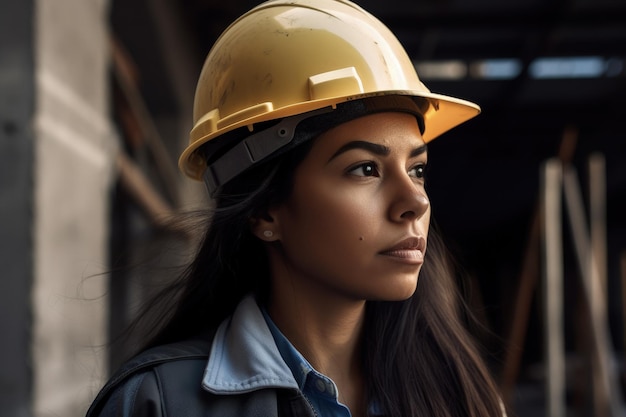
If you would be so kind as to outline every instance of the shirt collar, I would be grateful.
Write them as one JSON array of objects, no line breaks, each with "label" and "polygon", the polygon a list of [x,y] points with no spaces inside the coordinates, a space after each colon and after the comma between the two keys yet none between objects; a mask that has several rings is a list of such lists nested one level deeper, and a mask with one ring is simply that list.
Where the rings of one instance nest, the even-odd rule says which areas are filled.
[{"label": "shirt collar", "polygon": [[248,392],[264,388],[289,388],[298,389],[298,385],[290,369],[285,363],[277,347],[271,332],[253,296],[245,297],[239,304],[231,318],[224,321],[217,330],[213,342],[211,351],[203,379],[203,387],[210,392],[217,394],[236,394]]},{"label": "shirt collar", "polygon": [[307,360],[298,352],[278,328],[271,318],[266,310],[262,308],[261,310],[270,331],[275,341],[278,350],[287,366],[289,367],[300,389],[304,390],[307,375],[314,370]]}]

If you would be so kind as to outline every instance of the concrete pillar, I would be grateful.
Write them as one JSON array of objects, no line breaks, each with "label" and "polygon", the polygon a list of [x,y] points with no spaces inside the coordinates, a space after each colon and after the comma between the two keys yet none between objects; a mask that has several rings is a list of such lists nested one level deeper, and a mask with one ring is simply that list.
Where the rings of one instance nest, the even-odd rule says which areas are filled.
[{"label": "concrete pillar", "polygon": [[100,273],[107,269],[110,189],[114,178],[114,157],[118,144],[109,119],[109,88],[108,17],[107,0],[37,0],[35,11],[35,79],[34,148],[35,162],[33,166],[34,190],[32,316],[33,410],[35,416],[82,416],[106,374],[106,298],[107,276]]},{"label": "concrete pillar", "polygon": [[[109,259],[111,195],[116,178],[115,163],[119,140],[110,120],[109,0],[3,0],[0,4],[0,272],[0,330],[3,340],[0,344],[0,416],[22,417],[47,416],[82,417],[107,376],[109,304]],[[180,26],[182,19],[168,1],[152,0],[147,8],[160,28],[156,31],[166,59],[167,76],[176,84],[177,113],[159,117],[159,128],[165,127],[171,131],[170,137],[185,139],[189,130],[192,96],[199,63],[192,60],[194,47],[185,28]],[[203,186],[185,179],[184,206],[205,205],[206,197]],[[176,120],[182,112],[184,123]]]},{"label": "concrete pillar", "polygon": [[5,0],[0,5],[0,227],[0,335],[0,415],[16,417],[39,416],[82,416],[94,393],[106,375],[104,347],[106,332],[106,275],[94,275],[106,269],[107,255],[109,190],[114,177],[113,163],[117,142],[109,121],[107,28],[108,14],[106,0]]}]

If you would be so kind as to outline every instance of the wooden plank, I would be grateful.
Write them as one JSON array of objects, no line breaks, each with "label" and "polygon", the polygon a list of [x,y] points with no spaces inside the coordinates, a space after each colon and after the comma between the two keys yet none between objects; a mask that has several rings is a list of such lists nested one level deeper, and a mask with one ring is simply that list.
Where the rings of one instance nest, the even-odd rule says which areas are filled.
[{"label": "wooden plank", "polygon": [[[606,203],[605,157],[599,153],[595,153],[590,156],[588,161],[589,183],[589,223],[590,227],[589,272],[590,287],[593,292],[590,296],[590,311],[597,316],[598,322],[608,326],[607,267]],[[608,414],[609,410],[603,390],[607,387],[596,382],[594,386],[594,398],[596,406],[596,416],[601,417]],[[596,379],[600,377],[604,378],[600,371],[604,367],[597,361],[606,360],[609,367],[613,357],[613,352],[609,344],[610,352],[605,352],[606,358],[602,358],[602,352],[596,352],[592,359],[592,371]],[[611,383],[611,378],[603,383]],[[610,334],[607,327],[606,333]],[[605,394],[610,395],[610,391]]]},{"label": "wooden plank", "polygon": [[[514,304],[513,315],[510,334],[508,335],[506,355],[502,371],[501,388],[503,398],[506,404],[510,404],[513,390],[518,376],[525,340],[532,301],[540,273],[540,243],[541,229],[540,225],[541,209],[539,203],[535,209],[531,223],[527,244],[525,249],[521,272],[518,280],[519,286]],[[571,162],[577,146],[578,136],[578,130],[572,126],[565,127],[557,155],[559,160],[565,164]]]},{"label": "wooden plank", "polygon": [[594,383],[594,395],[595,409],[594,416],[600,417],[621,415],[621,395],[618,389],[618,381],[615,373],[610,369],[613,356],[612,344],[608,327],[607,308],[605,304],[606,298],[593,256],[589,235],[584,215],[584,205],[576,174],[572,167],[565,169],[563,177],[566,206],[578,264],[582,280],[585,301],[590,319],[593,352],[592,361],[593,367],[592,372]]},{"label": "wooden plank", "polygon": [[561,202],[562,166],[560,161],[556,159],[547,160],[543,167],[541,180],[542,198],[542,229],[543,277],[543,302],[545,314],[544,335],[546,366],[546,416],[555,417],[565,417],[566,413],[565,382],[565,356],[563,310],[563,271]]},{"label": "wooden plank", "polygon": [[172,160],[170,155],[150,114],[137,85],[135,84],[137,76],[132,62],[115,38],[110,38],[110,46],[112,51],[113,73],[118,85],[128,104],[130,110],[136,121],[154,160],[156,168],[163,182],[165,190],[170,199],[177,205],[178,199],[178,182],[179,174],[175,164]]},{"label": "wooden plank", "polygon": [[[581,275],[584,300],[583,305],[586,309],[585,315],[589,318],[589,323],[593,328],[594,324],[592,316],[600,308],[601,301],[598,297],[596,285],[594,287],[589,254],[591,250],[585,217],[584,204],[578,184],[578,178],[573,168],[569,166],[565,168],[563,181],[566,206],[577,262]],[[592,339],[591,348],[591,374],[593,383],[590,387],[593,393],[593,398],[595,417],[606,417],[609,412],[608,394],[605,385],[603,368],[597,359],[597,345]],[[594,339],[594,332],[590,330],[585,336]],[[589,294],[589,290],[595,292]]]},{"label": "wooden plank", "polygon": [[525,340],[533,297],[538,281],[540,266],[540,255],[539,244],[541,232],[540,225],[540,212],[537,208],[533,216],[519,279],[519,286],[513,310],[513,320],[507,342],[507,350],[502,372],[501,390],[504,402],[509,405],[512,400],[513,392],[519,371]]},{"label": "wooden plank", "polygon": [[607,285],[607,240],[606,217],[606,171],[604,154],[595,153],[590,156],[588,164],[589,168],[589,196],[590,218],[591,242],[591,266],[599,281],[600,293],[595,295],[601,305],[605,308],[601,313],[606,320],[608,314]]},{"label": "wooden plank", "polygon": [[175,211],[167,201],[162,198],[160,194],[156,191],[135,162],[124,153],[120,152],[117,157],[117,168],[121,184],[131,196],[155,226],[190,237],[190,232],[178,225]]}]

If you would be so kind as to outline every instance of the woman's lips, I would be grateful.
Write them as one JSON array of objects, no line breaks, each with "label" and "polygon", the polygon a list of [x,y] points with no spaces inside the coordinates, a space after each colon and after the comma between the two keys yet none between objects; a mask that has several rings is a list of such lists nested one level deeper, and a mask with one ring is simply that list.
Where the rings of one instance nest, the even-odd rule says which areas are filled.
[{"label": "woman's lips", "polygon": [[424,259],[425,243],[425,239],[420,237],[410,237],[402,240],[391,247],[380,252],[380,254],[405,263],[414,264],[422,264]]}]

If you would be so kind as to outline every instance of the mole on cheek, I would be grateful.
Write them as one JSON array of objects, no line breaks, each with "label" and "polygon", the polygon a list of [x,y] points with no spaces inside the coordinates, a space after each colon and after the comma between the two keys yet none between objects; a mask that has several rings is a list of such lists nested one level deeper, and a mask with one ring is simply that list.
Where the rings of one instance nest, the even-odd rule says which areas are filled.
[{"label": "mole on cheek", "polygon": [[359,241],[363,241],[364,239],[364,237],[363,236],[359,236]]}]

